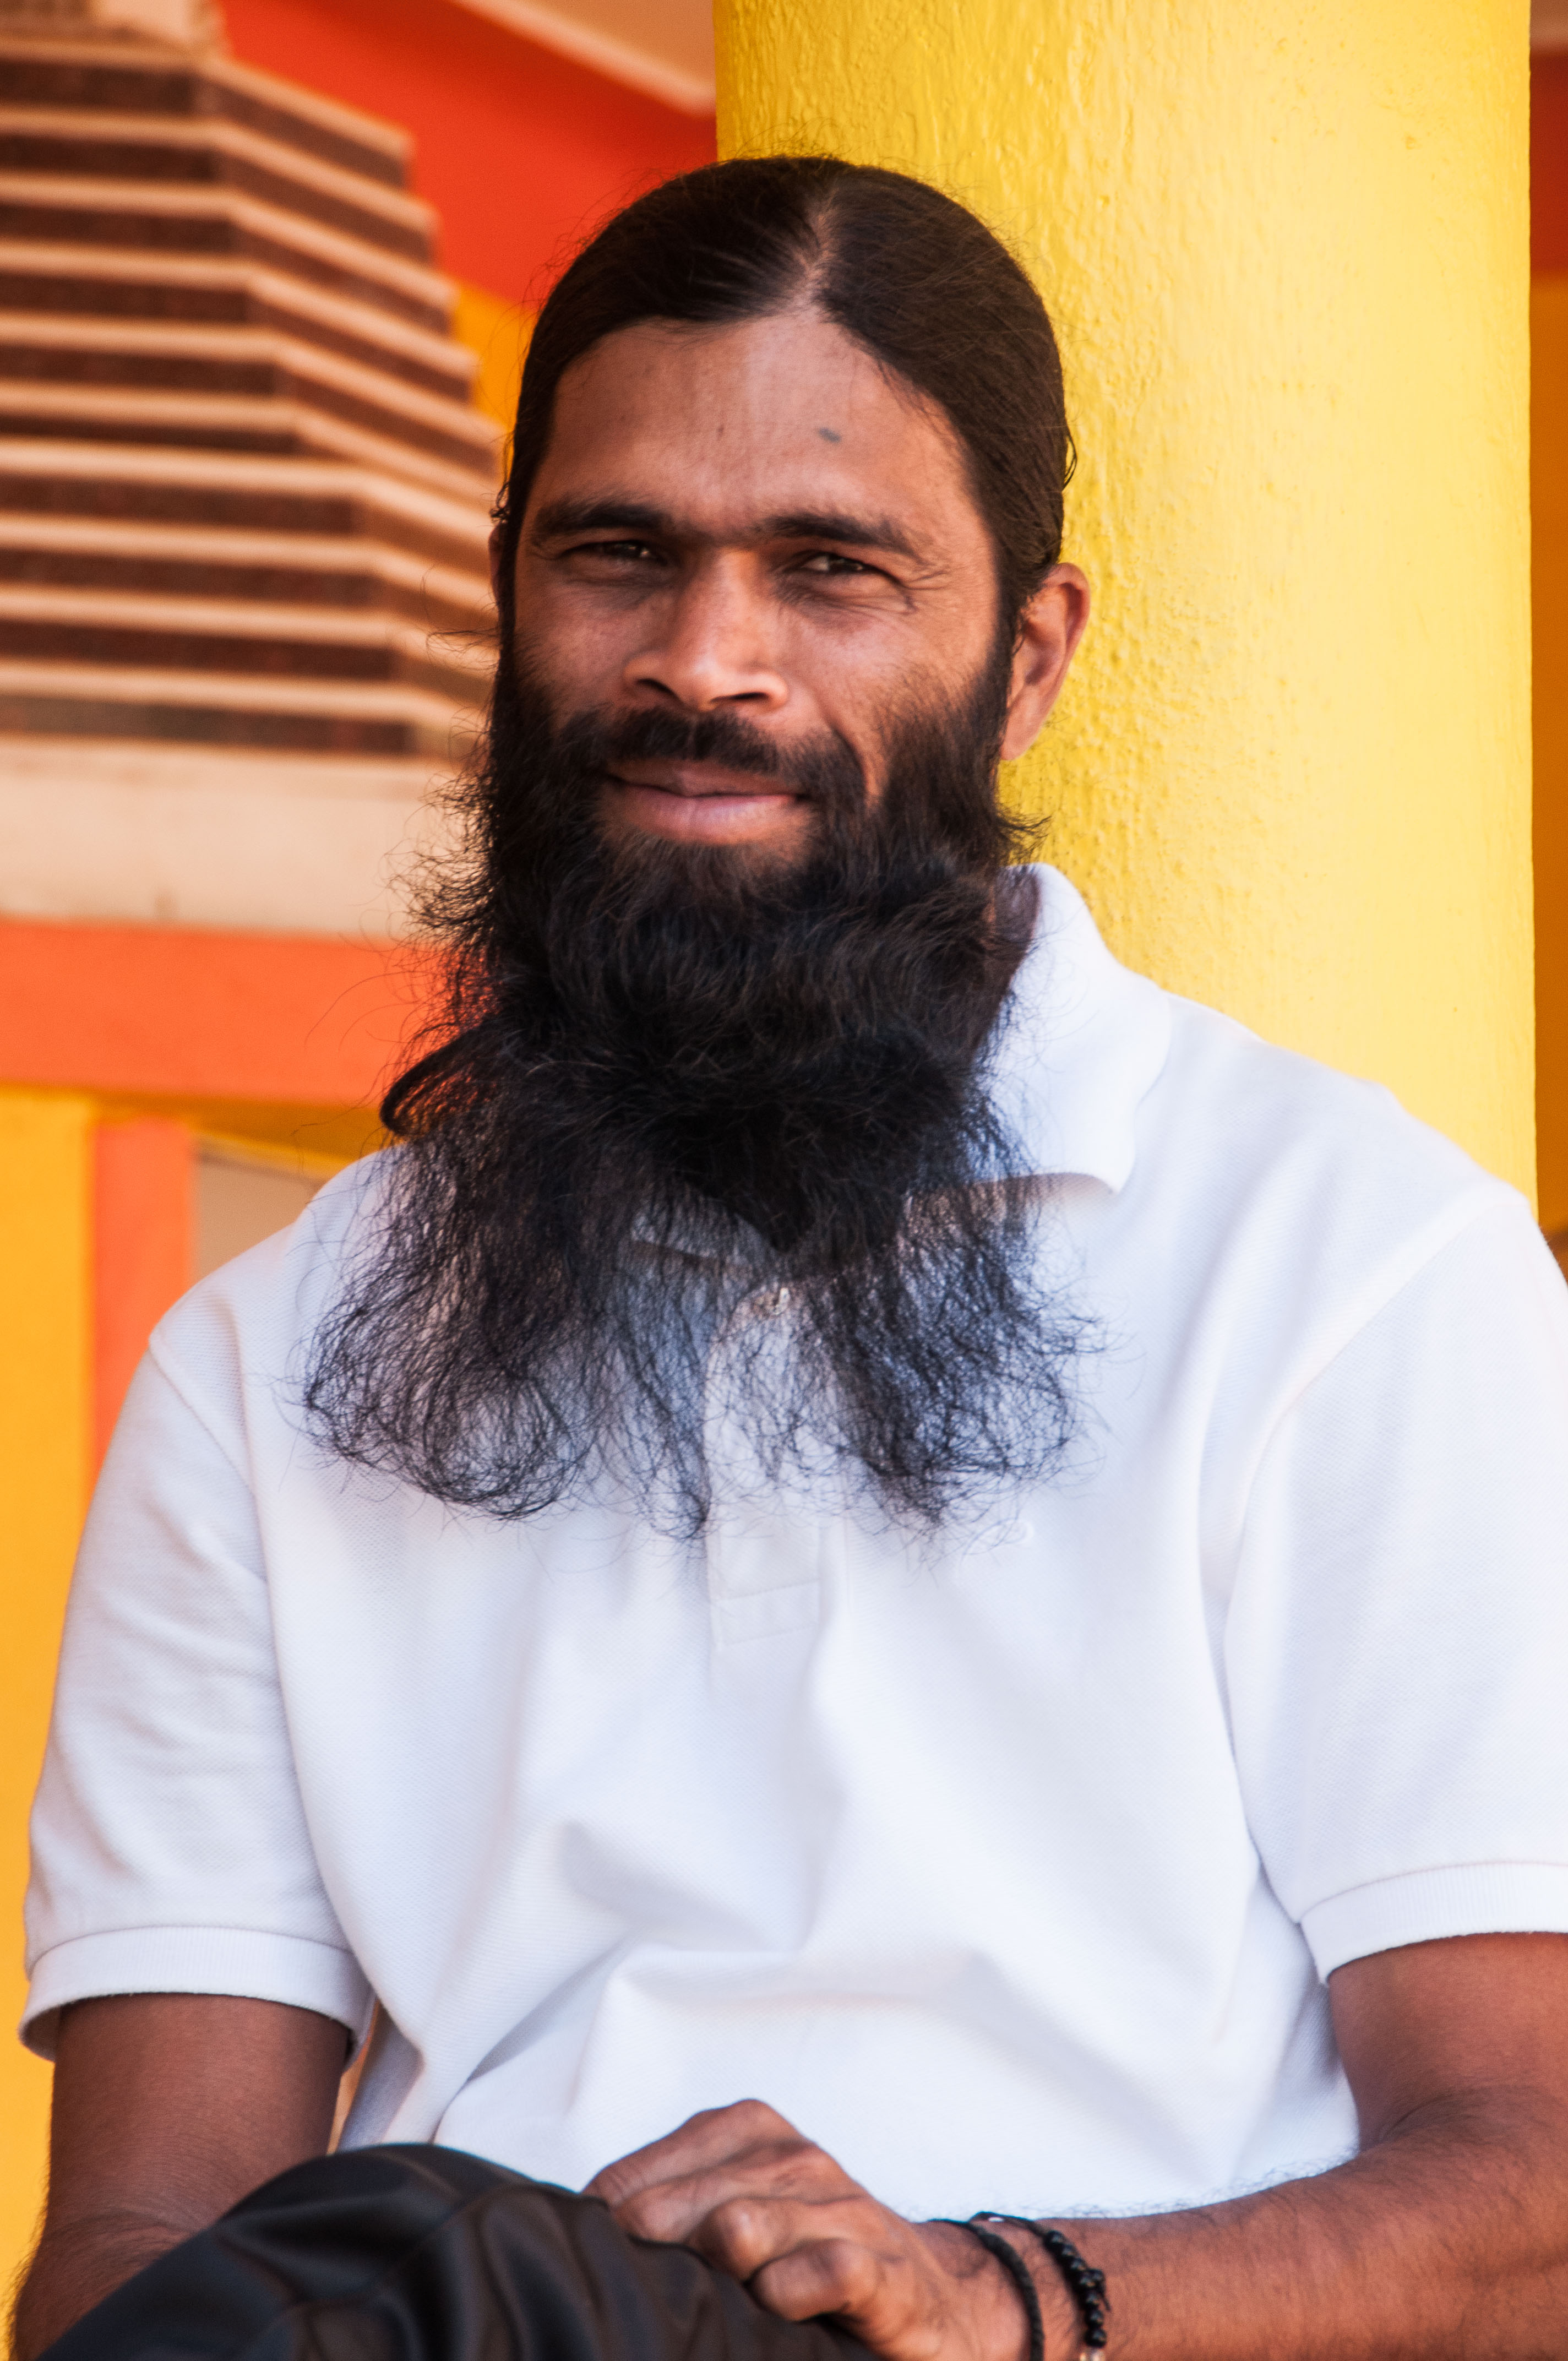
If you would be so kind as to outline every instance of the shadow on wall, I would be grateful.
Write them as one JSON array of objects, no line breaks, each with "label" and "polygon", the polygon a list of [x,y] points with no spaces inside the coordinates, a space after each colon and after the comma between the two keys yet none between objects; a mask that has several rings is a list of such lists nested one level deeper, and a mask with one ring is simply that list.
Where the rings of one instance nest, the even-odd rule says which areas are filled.
[{"label": "shadow on wall", "polygon": [[251,1144],[206,1139],[198,1141],[196,1159],[193,1279],[201,1279],[292,1223],[312,1201],[326,1174],[303,1168],[300,1154],[285,1151],[270,1153]]}]

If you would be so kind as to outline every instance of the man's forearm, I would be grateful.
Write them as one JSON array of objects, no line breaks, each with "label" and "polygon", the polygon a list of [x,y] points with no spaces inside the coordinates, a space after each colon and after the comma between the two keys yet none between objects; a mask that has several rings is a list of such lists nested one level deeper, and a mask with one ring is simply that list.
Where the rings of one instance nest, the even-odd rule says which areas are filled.
[{"label": "man's forearm", "polygon": [[17,2353],[27,2361],[139,2269],[221,2216],[247,2191],[327,2147],[347,2038],[341,2024],[306,2008],[229,1995],[152,1993],[106,1996],[72,2004],[59,2022],[52,2117],[49,2207],[42,2237],[19,2299],[13,2331]]},{"label": "man's forearm", "polygon": [[[1430,2103],[1352,2161],[1323,2174],[1207,2207],[1131,2220],[1094,2219],[1059,2223],[1109,2280],[1113,2361],[1514,2361],[1568,2355],[1568,2112],[1532,2091],[1509,2091]],[[1073,2313],[1059,2277],[1034,2239],[1014,2233],[1021,2252],[1026,2246],[1046,2308],[1047,2361],[1075,2353]]]},{"label": "man's forearm", "polygon": [[203,2225],[197,2223],[181,2224],[139,2213],[123,2213],[46,2228],[19,2290],[11,2325],[11,2361],[32,2361],[73,2323],[123,2283]]}]

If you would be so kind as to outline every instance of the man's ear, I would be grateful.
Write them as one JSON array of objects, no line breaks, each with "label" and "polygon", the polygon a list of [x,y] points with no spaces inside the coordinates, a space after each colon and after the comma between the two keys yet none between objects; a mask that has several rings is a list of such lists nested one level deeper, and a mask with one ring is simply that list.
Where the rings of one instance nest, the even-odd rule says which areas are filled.
[{"label": "man's ear", "polygon": [[1023,754],[1034,741],[1056,701],[1090,616],[1091,592],[1087,577],[1075,565],[1058,564],[1024,608],[1013,663],[1007,717],[1001,750],[1003,760]]}]

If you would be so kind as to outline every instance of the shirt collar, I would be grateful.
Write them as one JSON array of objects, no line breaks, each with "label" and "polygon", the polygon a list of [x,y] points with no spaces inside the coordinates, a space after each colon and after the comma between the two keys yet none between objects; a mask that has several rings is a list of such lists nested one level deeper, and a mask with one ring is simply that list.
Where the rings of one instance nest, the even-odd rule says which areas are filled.
[{"label": "shirt collar", "polygon": [[1116,1191],[1125,1184],[1135,1159],[1135,1120],[1140,1103],[1162,1071],[1168,1053],[1171,1020],[1168,997],[1156,984],[1121,966],[1107,950],[1080,895],[1061,873],[1042,863],[1032,870],[1039,888],[1039,911],[1033,939],[1014,980],[988,1061],[991,1103],[1017,1147],[1022,1173],[1091,1176]]}]

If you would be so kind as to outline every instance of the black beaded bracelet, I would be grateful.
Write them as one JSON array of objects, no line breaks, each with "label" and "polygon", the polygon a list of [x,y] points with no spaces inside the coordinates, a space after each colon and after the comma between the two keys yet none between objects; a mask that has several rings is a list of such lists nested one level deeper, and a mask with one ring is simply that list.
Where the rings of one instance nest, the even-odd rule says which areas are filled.
[{"label": "black beaded bracelet", "polygon": [[1024,2218],[987,2213],[974,2217],[970,2225],[981,2235],[979,2224],[1000,2224],[1024,2231],[1036,2239],[1048,2254],[1064,2279],[1083,2323],[1083,2345],[1077,2361],[1086,2361],[1104,2350],[1109,2340],[1105,2319],[1111,2308],[1104,2272],[1090,2264],[1069,2238],[1060,2230]]},{"label": "black beaded bracelet", "polygon": [[965,2221],[949,2220],[945,2224],[966,2232],[1001,2264],[1014,2282],[1025,2310],[1028,2332],[1028,2361],[1045,2361],[1044,2331],[1038,2294],[1027,2265],[1006,2238],[983,2226],[984,2222],[1003,2218],[995,2216],[982,2216]]}]

